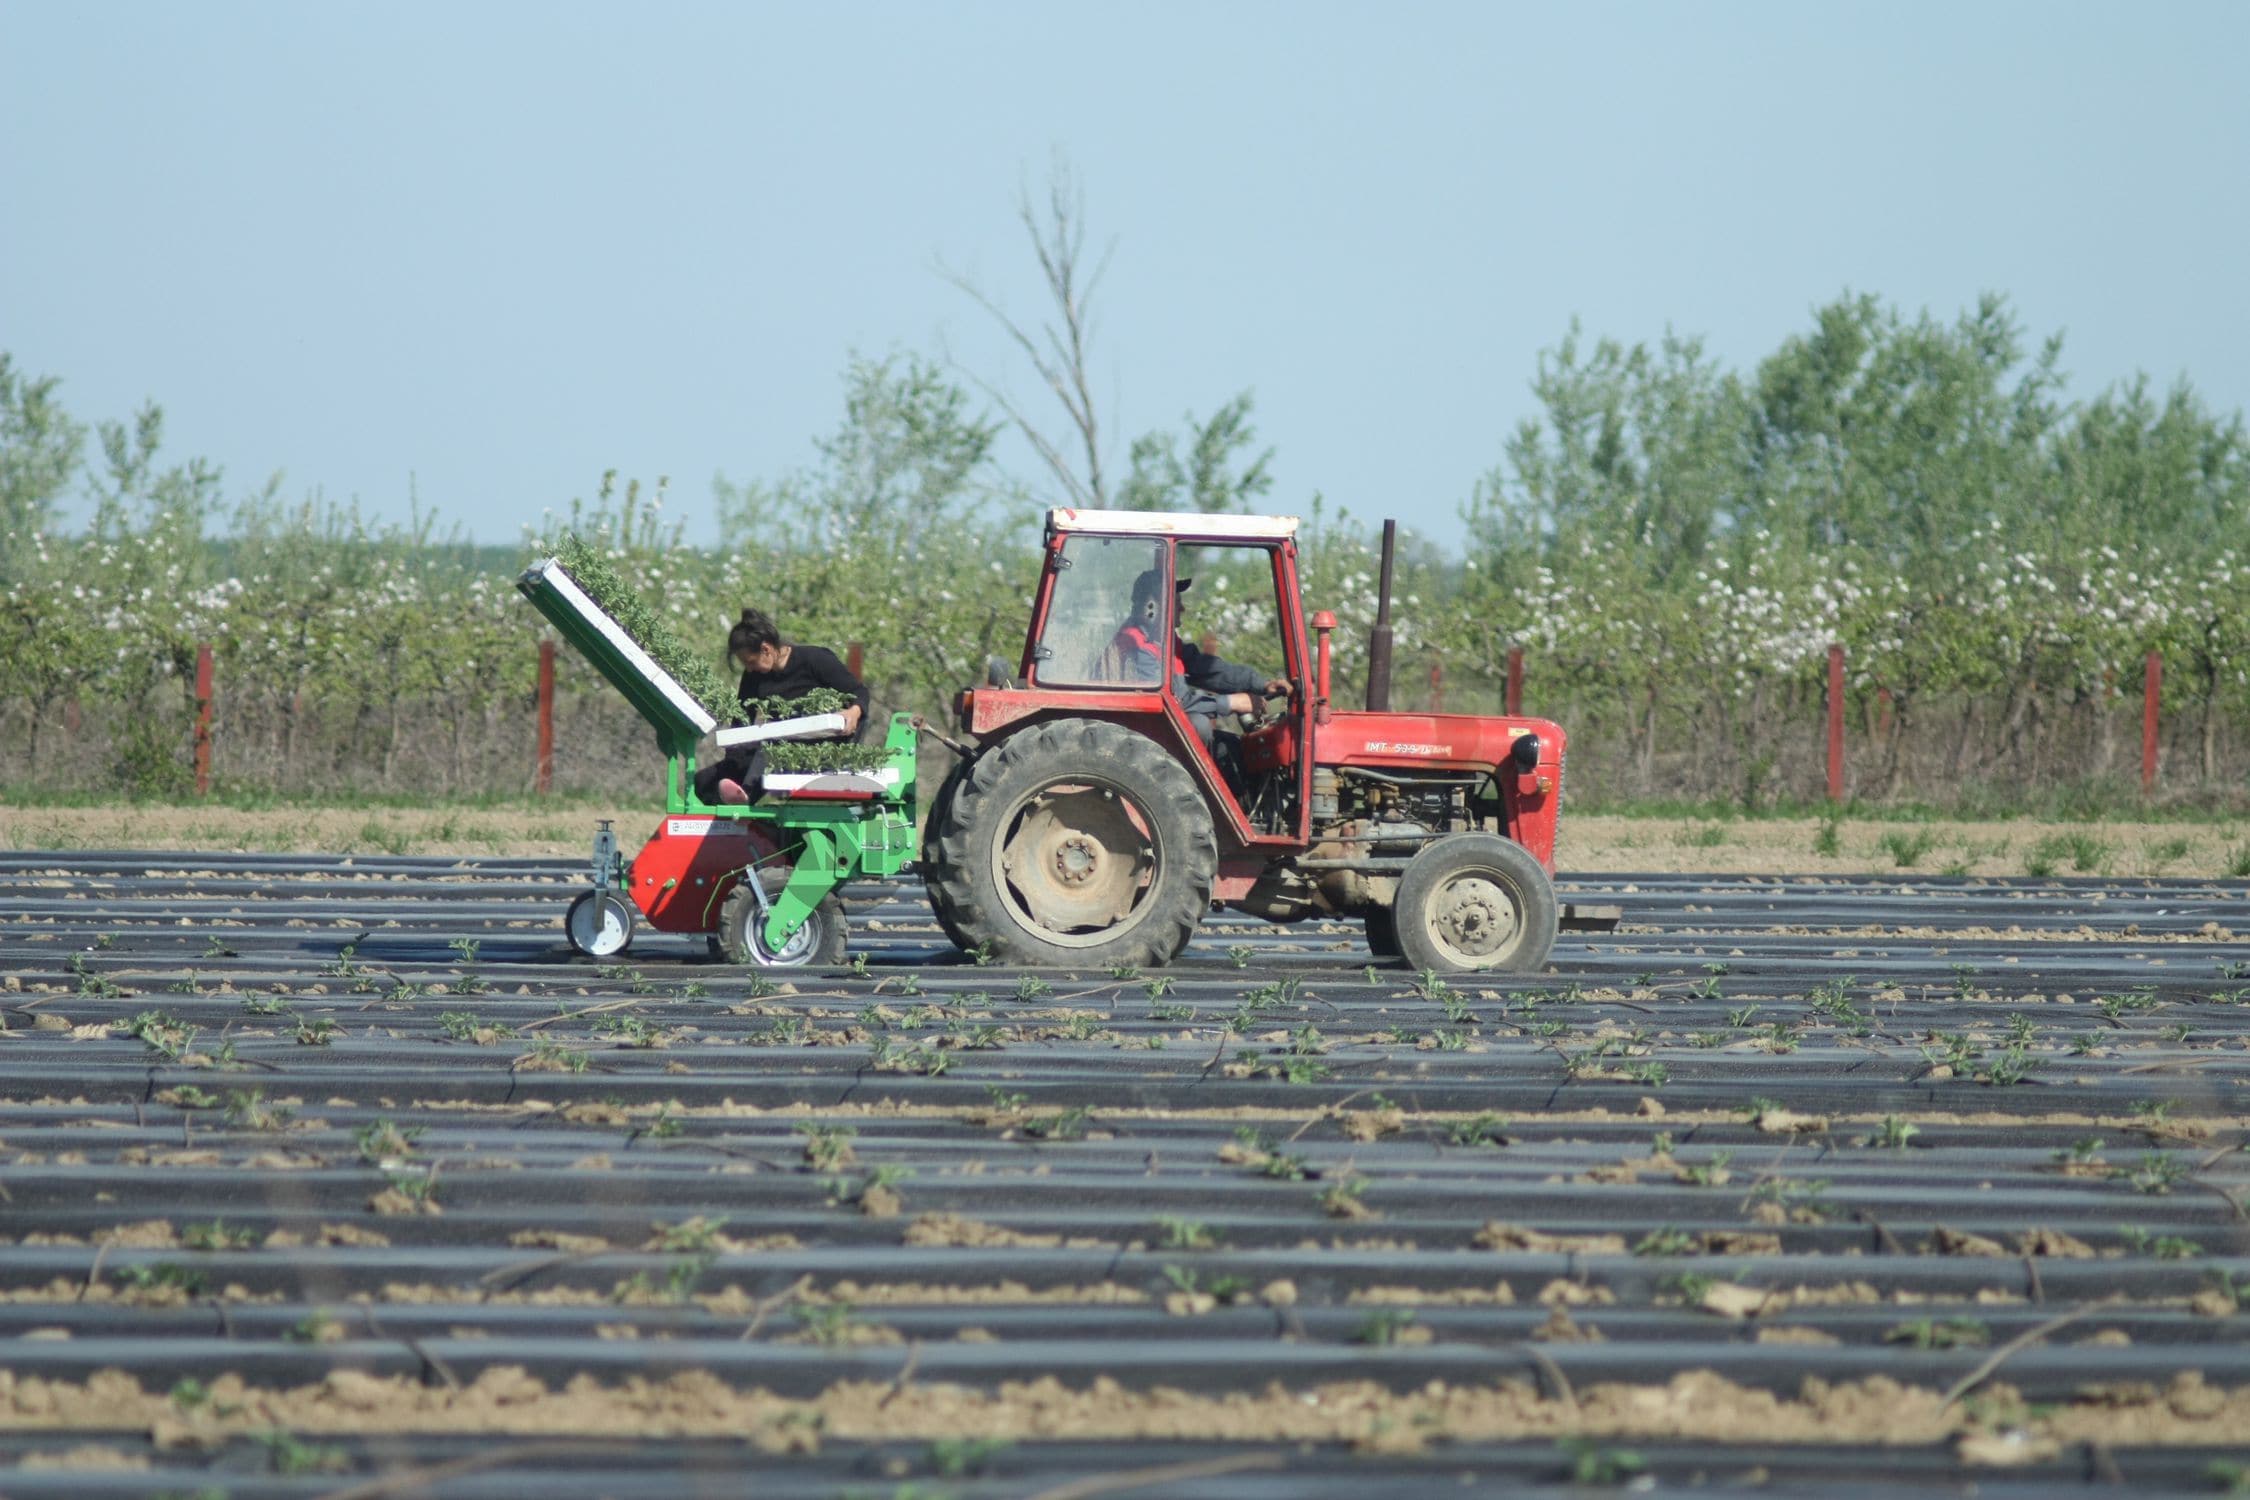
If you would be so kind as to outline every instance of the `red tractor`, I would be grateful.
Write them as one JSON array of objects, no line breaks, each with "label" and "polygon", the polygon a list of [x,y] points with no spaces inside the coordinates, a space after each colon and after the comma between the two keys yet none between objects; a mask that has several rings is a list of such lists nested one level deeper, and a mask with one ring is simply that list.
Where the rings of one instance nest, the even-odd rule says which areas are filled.
[{"label": "red tractor", "polygon": [[[1293,518],[1057,509],[1048,515],[1042,568],[1021,660],[1014,675],[995,662],[990,684],[961,694],[959,723],[976,743],[936,795],[919,858],[937,919],[957,944],[1011,962],[1056,966],[1165,964],[1182,950],[1208,908],[1226,906],[1275,922],[1358,915],[1374,953],[1438,972],[1533,971],[1544,965],[1559,926],[1614,926],[1615,908],[1562,909],[1550,880],[1566,746],[1562,728],[1544,719],[1387,711],[1389,542],[1370,670],[1369,711],[1336,710],[1330,702],[1330,613],[1304,616]],[[1192,578],[1227,632],[1227,654],[1276,686],[1277,712],[1252,697],[1238,734],[1221,727],[1187,673],[1206,659],[1177,639],[1179,594]]]}]

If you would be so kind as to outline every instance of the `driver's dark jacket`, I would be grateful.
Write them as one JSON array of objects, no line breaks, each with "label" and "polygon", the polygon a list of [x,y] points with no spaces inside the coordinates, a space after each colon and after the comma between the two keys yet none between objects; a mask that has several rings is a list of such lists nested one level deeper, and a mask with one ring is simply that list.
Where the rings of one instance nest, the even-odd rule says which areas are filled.
[{"label": "driver's dark jacket", "polygon": [[[1214,719],[1227,712],[1226,697],[1236,692],[1260,695],[1266,680],[1257,670],[1207,653],[1175,634],[1173,640],[1172,691],[1190,718]],[[1152,682],[1162,671],[1160,646],[1137,623],[1129,622],[1119,629],[1111,645],[1131,678]]]}]

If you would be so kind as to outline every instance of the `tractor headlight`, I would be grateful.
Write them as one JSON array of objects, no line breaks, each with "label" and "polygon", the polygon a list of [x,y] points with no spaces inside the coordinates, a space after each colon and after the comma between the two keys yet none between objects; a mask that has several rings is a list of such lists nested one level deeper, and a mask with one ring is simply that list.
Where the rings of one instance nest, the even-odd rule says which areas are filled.
[{"label": "tractor headlight", "polygon": [[1529,774],[1537,767],[1543,750],[1542,743],[1536,734],[1525,733],[1516,739],[1510,750],[1510,758],[1520,773]]}]

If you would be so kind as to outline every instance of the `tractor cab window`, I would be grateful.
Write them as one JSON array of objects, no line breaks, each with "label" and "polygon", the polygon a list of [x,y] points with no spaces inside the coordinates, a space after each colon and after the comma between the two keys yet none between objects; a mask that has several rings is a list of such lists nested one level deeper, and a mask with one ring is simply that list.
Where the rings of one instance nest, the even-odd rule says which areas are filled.
[{"label": "tractor cab window", "polygon": [[1203,652],[1252,669],[1261,679],[1289,675],[1297,654],[1286,649],[1282,618],[1278,605],[1274,552],[1266,547],[1182,545],[1178,555],[1177,629],[1180,637]]},{"label": "tractor cab window", "polygon": [[1117,538],[1071,535],[1065,541],[1035,656],[1034,677],[1041,685],[1149,689],[1162,683],[1169,654],[1170,602],[1166,586],[1166,543],[1145,538]]}]

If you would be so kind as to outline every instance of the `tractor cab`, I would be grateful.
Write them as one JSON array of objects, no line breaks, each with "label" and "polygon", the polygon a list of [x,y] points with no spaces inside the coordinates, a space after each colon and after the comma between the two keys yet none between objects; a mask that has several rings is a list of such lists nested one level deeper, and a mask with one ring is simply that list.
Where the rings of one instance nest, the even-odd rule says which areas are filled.
[{"label": "tractor cab", "polygon": [[[1042,570],[1020,667],[1021,688],[964,715],[972,731],[990,732],[980,719],[1039,710],[1137,719],[1193,771],[1240,845],[1304,841],[1309,770],[1301,754],[1311,707],[1305,631],[1297,589],[1296,518],[1059,510],[1050,513]],[[1289,688],[1268,701],[1264,689],[1277,680]]]}]

